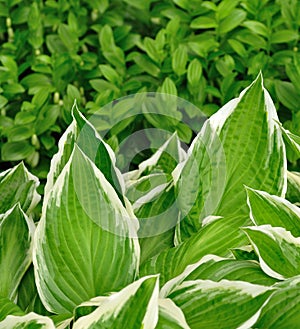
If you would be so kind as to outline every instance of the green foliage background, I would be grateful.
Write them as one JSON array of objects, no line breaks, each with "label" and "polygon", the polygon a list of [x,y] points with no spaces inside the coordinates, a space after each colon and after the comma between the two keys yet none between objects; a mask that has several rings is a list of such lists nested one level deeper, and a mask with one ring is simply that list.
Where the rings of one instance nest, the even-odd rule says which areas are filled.
[{"label": "green foliage background", "polygon": [[[46,178],[50,159],[57,150],[57,140],[71,120],[71,108],[75,97],[80,108],[87,117],[111,101],[129,94],[148,91],[159,91],[177,95],[195,104],[205,115],[210,116],[222,105],[234,97],[255,78],[259,70],[263,71],[266,86],[275,102],[281,122],[292,132],[300,134],[300,59],[299,50],[300,2],[296,0],[216,0],[212,1],[190,0],[64,0],[54,1],[0,0],[0,123],[1,169],[9,168],[20,160],[25,160],[31,171],[41,178]],[[115,148],[122,136],[143,127],[155,126],[156,122],[148,122],[146,118],[140,118],[108,138],[110,145]],[[288,153],[291,169],[297,169],[297,156]],[[100,119],[98,129],[106,129],[106,121]]]}]

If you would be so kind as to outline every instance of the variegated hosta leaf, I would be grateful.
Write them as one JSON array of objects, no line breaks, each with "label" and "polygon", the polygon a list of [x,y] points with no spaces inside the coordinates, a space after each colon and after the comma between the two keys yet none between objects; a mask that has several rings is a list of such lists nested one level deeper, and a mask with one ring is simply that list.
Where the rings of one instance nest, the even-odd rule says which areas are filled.
[{"label": "variegated hosta leaf", "polygon": [[196,263],[204,256],[208,254],[215,254],[221,256],[227,256],[231,254],[229,249],[235,247],[241,246],[247,243],[247,240],[239,228],[245,224],[245,219],[238,216],[231,216],[233,217],[220,218],[213,220],[205,225],[195,234],[182,243],[175,247],[164,251],[143,264],[140,269],[141,275],[153,274],[160,273],[160,283],[163,284],[183,272],[188,265]]},{"label": "variegated hosta leaf", "polygon": [[271,195],[265,192],[247,188],[248,203],[250,210],[250,216],[255,225],[261,225],[268,224],[274,227],[283,227],[297,237],[300,236],[300,209],[283,198],[277,196]]},{"label": "variegated hosta leaf", "polygon": [[6,317],[4,321],[0,322],[0,329],[55,329],[55,328],[54,324],[50,318],[33,313],[30,313],[24,316],[18,316],[10,315]]},{"label": "variegated hosta leaf", "polygon": [[45,195],[49,194],[52,187],[69,159],[75,144],[76,143],[81,149],[100,170],[111,185],[113,186],[122,202],[123,202],[124,183],[121,174],[115,165],[115,156],[109,145],[105,143],[92,125],[83,116],[79,111],[75,102],[72,111],[73,121],[61,138],[58,144],[58,153],[52,158],[50,170],[47,177],[47,182],[45,188]]},{"label": "variegated hosta leaf", "polygon": [[163,299],[159,299],[159,317],[158,322],[155,328],[158,329],[190,329],[189,325],[187,324],[186,320],[182,311],[171,299],[165,298]]},{"label": "variegated hosta leaf", "polygon": [[7,315],[23,315],[24,313],[18,306],[9,299],[8,298],[0,297],[0,321],[4,320],[5,319]]},{"label": "variegated hosta leaf", "polygon": [[288,130],[283,128],[281,124],[280,123],[280,128],[281,128],[284,140],[287,146],[287,150],[292,152],[296,160],[300,158],[300,136],[298,136],[292,133]]},{"label": "variegated hosta leaf", "polygon": [[164,188],[155,195],[149,195],[149,198],[144,198],[144,204],[140,204],[136,210],[135,208],[135,213],[139,221],[140,227],[138,233],[141,250],[141,264],[150,258],[158,254],[166,249],[174,246],[174,233],[178,218],[178,210],[175,198],[174,187],[170,184],[162,187]]},{"label": "variegated hosta leaf", "polygon": [[155,329],[158,319],[158,295],[159,293],[158,276],[147,276],[149,277],[144,277],[126,287],[119,292],[103,298],[99,307],[90,314],[79,318],[74,324],[73,329],[111,328],[122,328],[133,329],[137,328],[150,329]]},{"label": "variegated hosta leaf", "polygon": [[296,203],[299,207],[300,203],[300,173],[298,172],[289,172],[289,170],[287,174],[288,180],[288,184],[287,188],[286,199],[293,203]]},{"label": "variegated hosta leaf", "polygon": [[260,313],[260,309],[266,301],[271,292],[271,288],[240,281],[233,281],[223,280],[219,282],[215,282],[208,280],[196,280],[194,281],[188,281],[184,282],[173,290],[169,296],[182,310],[191,329],[199,329],[203,328],[218,329],[226,329],[239,328],[248,329],[255,323]]},{"label": "variegated hosta leaf", "polygon": [[236,281],[244,281],[255,284],[264,285],[268,286],[273,284],[277,281],[275,279],[268,276],[263,272],[259,265],[257,261],[242,260],[242,261],[231,259],[224,259],[226,258],[216,259],[215,257],[203,263],[199,266],[186,277],[185,281],[191,280],[195,280],[200,279],[205,280],[220,281],[224,279]]},{"label": "variegated hosta leaf", "polygon": [[0,215],[11,209],[18,201],[22,209],[28,214],[31,212],[40,200],[40,195],[36,191],[39,184],[38,178],[28,172],[28,171],[22,162],[11,169],[5,171],[0,174]]},{"label": "variegated hosta leaf", "polygon": [[112,291],[119,290],[134,280],[137,271],[139,260],[139,247],[137,237],[138,222],[135,217],[124,208],[115,191],[100,171],[82,151],[75,145],[69,160],[62,171],[51,191],[44,200],[42,217],[36,232],[33,258],[37,287],[42,301],[48,310],[57,313],[71,312],[75,306],[93,297]]},{"label": "variegated hosta leaf", "polygon": [[9,210],[4,214],[0,215],[0,274],[1,272],[0,281],[0,297],[7,297],[13,300],[16,294],[18,286],[23,276],[30,264],[32,259],[31,255],[32,249],[32,240],[35,228],[33,221],[24,213],[20,207],[20,204],[16,204],[13,208]]},{"label": "variegated hosta leaf", "polygon": [[231,252],[236,260],[247,260],[258,261],[258,257],[255,252],[252,246],[250,245],[245,245],[239,248],[233,248],[232,247]]},{"label": "variegated hosta leaf", "polygon": [[17,303],[23,311],[27,312],[25,313],[34,312],[43,315],[47,315],[51,314],[47,311],[42,303],[38,294],[35,282],[33,265],[32,264],[24,275],[18,287],[17,299]]},{"label": "variegated hosta leaf", "polygon": [[280,227],[273,227],[269,225],[263,225],[261,226],[256,226],[243,228],[259,257],[260,264],[265,273],[275,278],[280,279],[288,278],[300,274],[300,237],[296,238],[288,231]]},{"label": "variegated hosta leaf", "polygon": [[[256,80],[236,99],[232,100],[210,118],[193,143],[178,183],[180,209],[189,216],[187,220],[183,220],[182,230],[186,236],[199,229],[201,220],[206,215],[213,215],[227,216],[239,214],[239,216],[248,216],[244,186],[245,185],[264,190],[275,195],[284,196],[286,188],[286,168],[285,149],[280,129],[274,120],[278,120],[276,110],[268,93],[263,86],[261,73]],[[209,194],[213,188],[216,195]]]},{"label": "variegated hosta leaf", "polygon": [[265,329],[298,329],[300,321],[300,296],[299,292],[300,286],[300,276],[296,276],[283,282],[276,285],[277,289],[273,293],[268,302],[263,308],[261,312],[260,316],[254,328]]}]

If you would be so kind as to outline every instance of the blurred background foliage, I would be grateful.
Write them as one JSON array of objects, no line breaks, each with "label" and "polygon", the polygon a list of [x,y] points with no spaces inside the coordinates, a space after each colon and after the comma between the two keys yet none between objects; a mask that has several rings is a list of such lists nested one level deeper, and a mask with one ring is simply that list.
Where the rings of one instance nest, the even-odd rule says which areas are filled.
[{"label": "blurred background foliage", "polygon": [[[212,1],[190,0],[70,0],[47,1],[34,0],[0,0],[0,124],[1,170],[10,167],[22,159],[32,172],[42,179],[46,177],[51,157],[57,150],[57,141],[71,120],[71,108],[75,98],[81,111],[88,117],[97,112],[101,114],[96,126],[100,130],[108,129],[107,124],[113,115],[114,120],[120,121],[126,109],[100,111],[108,103],[121,97],[136,93],[157,91],[177,95],[197,106],[200,112],[209,117],[222,105],[234,97],[255,78],[259,71],[263,71],[266,86],[274,101],[281,121],[285,128],[298,135],[300,131],[300,57],[299,50],[300,0],[216,0]],[[133,120],[125,121],[105,137],[115,150],[123,138],[133,132],[146,127],[163,128],[171,125],[166,117],[156,120],[148,116],[142,116]],[[289,158],[289,170],[299,170],[299,159],[290,151]],[[186,114],[196,121],[199,114],[193,110]],[[183,135],[188,144],[193,134],[188,131]],[[178,123],[172,123],[174,130],[178,130]]]}]

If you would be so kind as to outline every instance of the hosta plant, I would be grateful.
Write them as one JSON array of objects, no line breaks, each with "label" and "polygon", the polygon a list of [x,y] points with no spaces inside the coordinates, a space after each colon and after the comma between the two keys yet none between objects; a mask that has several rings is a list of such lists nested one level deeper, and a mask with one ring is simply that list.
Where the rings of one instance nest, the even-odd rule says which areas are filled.
[{"label": "hosta plant", "polygon": [[38,180],[30,174],[22,163],[0,174],[1,211],[0,220],[0,328],[70,328],[79,329],[97,328],[192,329],[210,328],[239,329],[256,328],[289,329],[298,328],[300,321],[300,211],[297,205],[300,188],[298,173],[289,173],[287,169],[286,148],[291,152],[300,151],[299,138],[280,126],[275,108],[259,74],[256,80],[235,99],[231,100],[205,123],[185,153],[176,132],[160,146],[151,158],[141,163],[137,170],[121,173],[116,164],[116,155],[90,122],[85,119],[75,104],[72,110],[73,120],[58,144],[58,153],[53,157],[48,175],[40,215],[36,207],[39,201],[37,192]]}]

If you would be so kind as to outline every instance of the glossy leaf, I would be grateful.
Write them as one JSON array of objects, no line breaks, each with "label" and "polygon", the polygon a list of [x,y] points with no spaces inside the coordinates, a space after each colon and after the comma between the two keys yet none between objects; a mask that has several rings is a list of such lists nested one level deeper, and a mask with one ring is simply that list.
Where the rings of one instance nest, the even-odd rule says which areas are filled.
[{"label": "glossy leaf", "polygon": [[116,193],[100,171],[76,145],[67,163],[57,179],[51,191],[44,199],[42,217],[37,229],[35,238],[34,257],[35,276],[38,290],[42,301],[48,310],[57,313],[72,312],[73,308],[82,302],[98,295],[123,288],[135,278],[139,259],[139,247],[136,239],[138,226],[131,210],[129,214],[118,198]]}]

